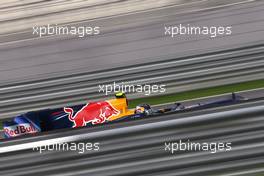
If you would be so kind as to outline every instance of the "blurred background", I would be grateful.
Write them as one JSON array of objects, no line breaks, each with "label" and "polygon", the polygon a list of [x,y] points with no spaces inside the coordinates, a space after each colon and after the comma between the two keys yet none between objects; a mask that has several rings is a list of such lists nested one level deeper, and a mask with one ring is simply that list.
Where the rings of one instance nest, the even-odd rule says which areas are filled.
[{"label": "blurred background", "polygon": [[[154,105],[225,94],[232,92],[252,90],[261,90],[247,95],[257,98],[262,96],[264,84],[264,62],[263,58],[264,38],[264,1],[259,0],[105,0],[5,0],[0,6],[0,119],[10,118],[18,114],[34,110],[67,106],[83,103],[90,100],[105,99],[107,96],[99,91],[99,85],[118,83],[145,84],[166,84],[166,91],[147,95],[143,93],[128,93],[131,108],[142,101]],[[154,135],[162,137],[171,135],[180,138],[181,134],[187,138],[192,134],[201,130],[200,140],[207,138],[205,134],[212,134],[212,141],[219,138],[223,139],[238,140],[237,144],[238,150],[224,158],[219,153],[218,158],[204,156],[195,160],[195,155],[190,155],[193,162],[204,163],[203,167],[192,166],[193,175],[217,175],[215,170],[210,172],[206,169],[208,164],[219,171],[230,166],[223,175],[256,175],[263,171],[263,112],[256,107],[263,106],[263,102],[253,104],[234,107],[235,111],[223,117],[219,114],[231,109],[216,109],[212,112],[206,111],[190,114],[183,117],[198,117],[197,125],[191,121],[177,123],[166,131],[161,132],[165,127],[161,125],[144,136],[140,136],[142,131],[136,130],[139,124],[135,124],[135,134],[121,132],[116,140],[102,142],[111,145],[106,150],[99,154],[102,158],[97,163],[90,163],[85,154],[81,156],[71,153],[55,155],[59,158],[53,158],[54,153],[47,154],[42,161],[38,159],[39,155],[30,152],[23,155],[24,150],[29,150],[32,143],[54,140],[61,140],[64,136],[68,141],[88,140],[92,137],[83,135],[94,130],[84,129],[48,134],[30,139],[21,140],[2,143],[2,147],[12,146],[13,153],[4,152],[0,169],[6,168],[5,175],[67,175],[155,175],[151,171],[153,160],[139,173],[133,171],[129,164],[124,162],[124,167],[119,166],[126,158],[120,159],[121,153],[115,153],[113,147],[125,141],[129,136],[134,140],[151,138],[154,148],[137,148],[137,142],[127,141],[124,148],[119,150],[126,153],[122,156],[130,156],[129,160],[135,160],[146,151],[155,151],[155,144]],[[195,26],[232,26],[232,35],[220,35],[214,38],[207,35],[181,35],[173,38],[165,34],[165,26],[178,26],[179,24]],[[33,34],[33,27],[49,25],[65,26],[100,26],[100,34],[81,37],[73,35],[48,35],[40,37]],[[160,153],[146,153],[141,163],[155,154],[157,161],[156,175],[192,175],[181,168],[187,167],[190,159],[183,160],[181,165],[178,158],[165,158],[167,165],[161,160]],[[63,169],[63,165],[79,170],[85,166],[94,167],[94,170],[82,170],[85,172],[64,172],[59,167],[49,172],[47,166],[57,164]],[[114,153],[117,164],[112,168],[99,169],[99,164],[110,163],[103,156],[113,157]],[[219,112],[213,124],[197,116]],[[233,113],[240,113],[243,120],[239,121]],[[133,157],[133,150],[128,145],[138,149],[138,153]],[[241,144],[248,144],[253,141],[255,154],[250,146]],[[27,163],[18,163],[17,156],[21,161],[25,156]],[[241,168],[251,165],[251,169],[242,172]],[[186,130],[181,131],[181,123],[187,126]],[[94,154],[88,154],[95,160],[99,157]],[[168,164],[171,159],[177,166]],[[244,156],[239,155],[244,146]],[[77,161],[78,165],[71,165],[73,160]],[[222,122],[229,116],[230,122]],[[254,108],[244,112],[244,108]],[[232,156],[240,161],[232,161]],[[61,162],[57,159],[65,159],[65,163]],[[145,147],[150,146],[146,143],[141,144]],[[187,157],[188,153],[178,156]],[[155,123],[151,120],[143,123]],[[19,164],[16,171],[14,164]],[[126,167],[132,170],[126,172]],[[219,126],[212,125],[219,122]],[[172,169],[171,174],[166,171]],[[102,139],[100,136],[94,140]],[[116,172],[106,172],[108,170]],[[228,134],[233,136],[224,136]],[[67,160],[69,165],[65,164]],[[218,130],[219,134],[214,129]]]}]

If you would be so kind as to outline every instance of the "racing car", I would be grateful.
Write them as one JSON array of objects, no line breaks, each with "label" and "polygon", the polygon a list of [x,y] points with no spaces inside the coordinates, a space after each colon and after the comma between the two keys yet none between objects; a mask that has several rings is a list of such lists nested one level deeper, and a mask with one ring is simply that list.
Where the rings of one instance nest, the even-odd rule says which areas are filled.
[{"label": "racing car", "polygon": [[142,118],[147,117],[173,112],[179,112],[189,110],[193,110],[202,108],[206,108],[219,105],[236,103],[246,99],[233,93],[231,98],[226,98],[204,103],[198,103],[190,105],[185,105],[181,103],[173,103],[170,107],[156,108],[156,109],[147,104],[140,104],[133,109],[128,109],[128,101],[124,92],[117,92],[114,99],[100,101],[96,101],[74,106],[52,109],[46,109],[37,111],[33,111],[22,114],[15,117],[10,120],[3,122],[4,138],[10,138],[23,135],[25,134],[36,133],[58,129],[67,128],[75,128],[87,126],[93,126],[99,124],[109,123],[119,121],[123,121],[138,118]]}]

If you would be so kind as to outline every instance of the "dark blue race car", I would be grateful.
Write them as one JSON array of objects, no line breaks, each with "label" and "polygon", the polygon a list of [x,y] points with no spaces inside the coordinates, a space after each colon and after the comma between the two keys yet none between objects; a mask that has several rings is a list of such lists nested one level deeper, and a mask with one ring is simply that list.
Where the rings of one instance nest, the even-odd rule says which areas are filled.
[{"label": "dark blue race car", "polygon": [[237,95],[233,93],[230,97],[219,99],[202,103],[197,103],[189,105],[184,105],[184,103],[176,103],[169,106],[171,107],[160,108],[158,109],[152,108],[147,104],[141,104],[137,106],[133,109],[128,109],[128,102],[124,93],[117,93],[115,99],[104,101],[92,102],[88,103],[65,108],[49,109],[42,110],[29,112],[19,115],[8,121],[3,121],[4,132],[5,138],[10,138],[18,136],[25,134],[42,132],[65,128],[73,128],[87,126],[92,126],[98,124],[108,123],[128,120],[153,116],[158,115],[165,113],[180,112],[184,111],[201,109],[225,105],[234,104],[248,99]]}]

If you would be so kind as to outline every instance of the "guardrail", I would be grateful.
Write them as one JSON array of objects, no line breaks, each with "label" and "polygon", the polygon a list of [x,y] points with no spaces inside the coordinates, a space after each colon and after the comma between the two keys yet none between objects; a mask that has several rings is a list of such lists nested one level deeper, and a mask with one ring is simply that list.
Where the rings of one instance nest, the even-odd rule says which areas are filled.
[{"label": "guardrail", "polygon": [[[51,175],[58,174],[70,176],[71,175],[102,175],[106,176],[119,175],[189,175],[247,175],[259,173],[263,173],[264,156],[263,143],[264,135],[263,131],[264,123],[263,115],[264,111],[263,101],[237,105],[229,107],[180,114],[176,114],[109,125],[92,128],[84,128],[60,132],[3,142],[0,145],[0,166],[1,174],[6,175]],[[230,151],[218,151],[214,153],[207,151],[176,151],[173,154],[165,149],[165,142],[179,142],[179,140],[199,143],[230,142],[232,147]],[[32,150],[33,147],[37,147],[54,144],[59,142],[72,142],[79,143],[96,142],[100,143],[100,150],[96,151],[87,151],[81,154],[76,151],[45,151],[41,153]]]},{"label": "guardrail", "polygon": [[[264,50],[264,45],[256,45],[254,46],[246,47],[223,51],[168,60],[151,63],[144,65],[136,65],[128,67],[101,71],[90,73],[90,72],[69,76],[62,77],[34,82],[12,85],[5,87],[0,87],[0,118],[3,119],[26,111],[54,107],[58,107],[71,104],[81,103],[87,100],[94,99],[92,100],[105,98],[106,96],[103,92],[99,93],[99,85],[108,84],[119,83],[123,82],[136,85],[139,84],[162,84],[166,85],[166,94],[174,93],[208,87],[264,78],[264,63],[263,56]],[[130,99],[147,96],[143,93],[127,94]]]}]

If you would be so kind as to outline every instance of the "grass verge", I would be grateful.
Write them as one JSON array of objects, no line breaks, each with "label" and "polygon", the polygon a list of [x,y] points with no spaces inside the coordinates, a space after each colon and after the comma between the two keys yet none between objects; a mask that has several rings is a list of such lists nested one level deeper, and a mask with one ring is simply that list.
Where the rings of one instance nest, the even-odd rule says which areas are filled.
[{"label": "grass verge", "polygon": [[199,98],[216,95],[228,93],[241,91],[255,89],[260,88],[264,88],[264,80],[254,80],[256,81],[251,81],[233,84],[220,86],[195,90],[189,91],[173,94],[168,95],[151,97],[141,98],[136,99],[129,101],[129,107],[132,108],[141,103],[147,103],[151,105],[167,103],[172,102],[181,101],[190,99]]}]

